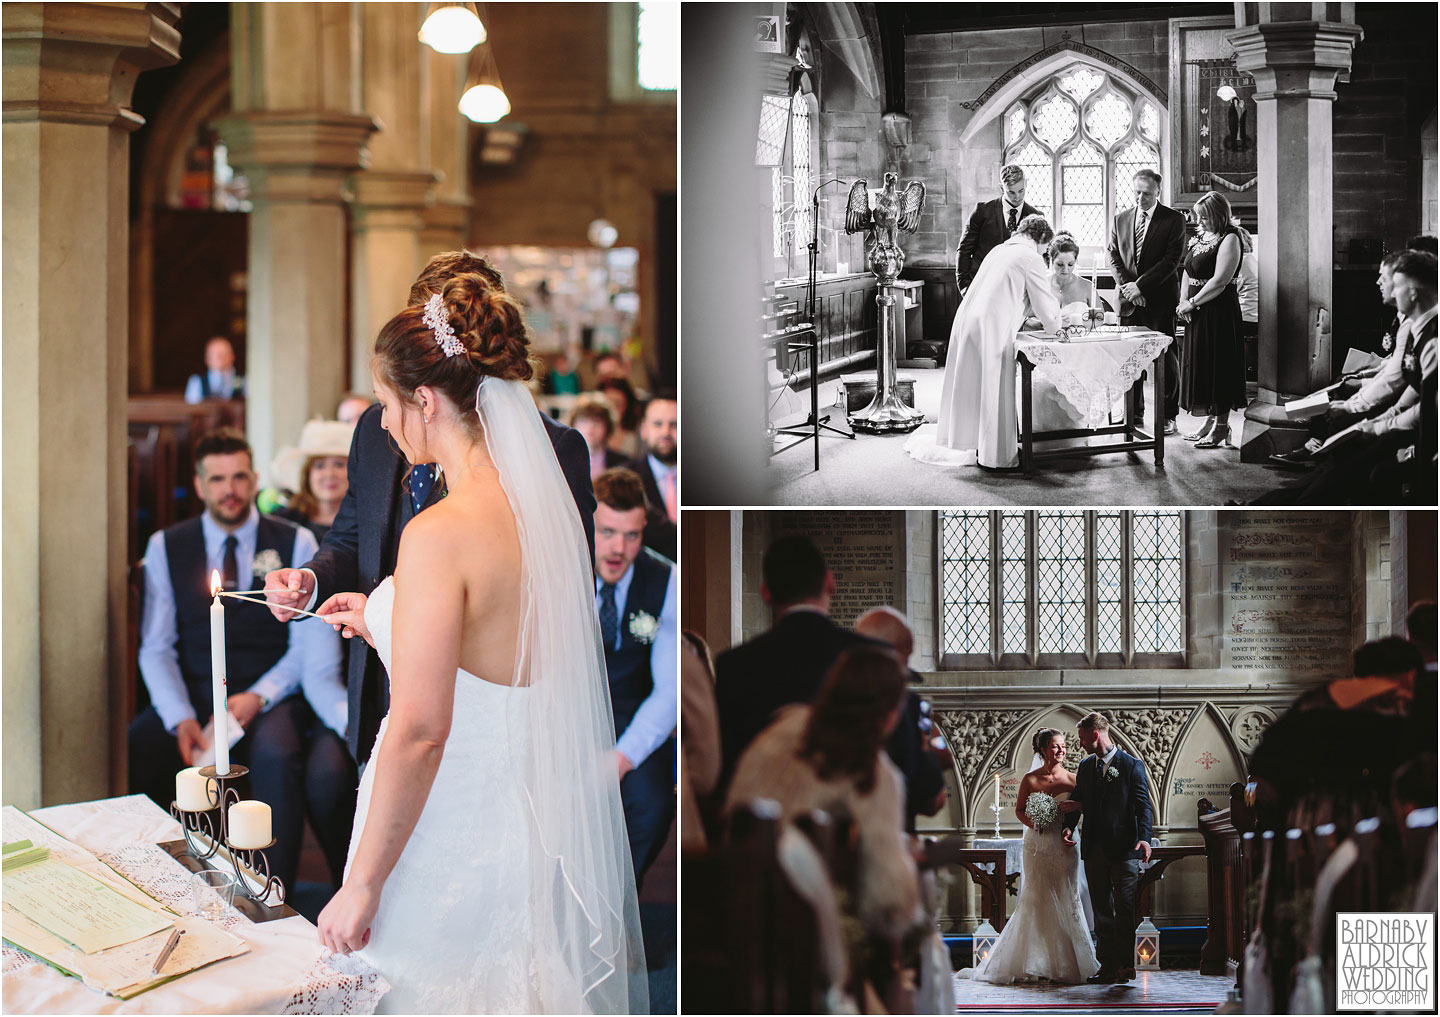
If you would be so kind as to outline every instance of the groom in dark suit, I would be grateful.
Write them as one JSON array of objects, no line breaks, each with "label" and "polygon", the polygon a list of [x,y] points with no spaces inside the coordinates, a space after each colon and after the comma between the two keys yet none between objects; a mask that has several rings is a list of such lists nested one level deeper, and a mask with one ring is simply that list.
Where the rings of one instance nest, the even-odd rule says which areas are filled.
[{"label": "groom in dark suit", "polygon": [[993,248],[1005,242],[1015,233],[1019,222],[1029,215],[1040,214],[1039,210],[1025,202],[1026,180],[1022,169],[1015,165],[1006,165],[1000,170],[1004,196],[977,204],[957,249],[956,278],[962,297],[969,286],[985,257]]},{"label": "groom in dark suit", "polygon": [[1115,746],[1108,735],[1108,720],[1099,712],[1091,712],[1078,723],[1079,740],[1090,756],[1079,765],[1071,800],[1081,808],[1070,812],[1065,821],[1064,842],[1074,845],[1073,830],[1083,815],[1084,823],[1081,854],[1095,918],[1100,971],[1088,981],[1124,983],[1135,977],[1133,953],[1141,859],[1148,862],[1151,854],[1152,814],[1144,763]]},{"label": "groom in dark suit", "polygon": [[[273,614],[282,621],[295,617],[286,608],[310,609],[339,592],[359,592],[368,595],[395,569],[401,532],[410,519],[441,497],[432,463],[411,468],[381,425],[381,407],[377,403],[364,412],[357,423],[348,459],[349,486],[334,522],[314,558],[304,568],[275,570],[266,576],[265,589]],[[389,702],[389,683],[375,649],[357,640],[351,645],[347,683],[349,702],[347,744],[358,764],[367,763]],[[590,478],[588,448],[580,432],[562,425],[538,410],[569,486],[593,554],[595,500]],[[470,271],[481,275],[497,288],[504,289],[500,274],[482,257],[466,252],[448,252],[433,256],[411,289],[409,305],[422,304],[452,276]]]},{"label": "groom in dark suit", "polygon": [[[1174,338],[1175,310],[1180,298],[1180,269],[1185,250],[1186,228],[1184,215],[1159,203],[1160,174],[1148,168],[1135,173],[1133,183],[1136,206],[1115,217],[1108,247],[1109,260],[1119,291],[1121,324],[1141,325]],[[1173,433],[1179,409],[1179,360],[1173,341],[1164,354],[1166,390],[1163,394],[1166,434]],[[1143,389],[1136,412],[1143,418]]]}]

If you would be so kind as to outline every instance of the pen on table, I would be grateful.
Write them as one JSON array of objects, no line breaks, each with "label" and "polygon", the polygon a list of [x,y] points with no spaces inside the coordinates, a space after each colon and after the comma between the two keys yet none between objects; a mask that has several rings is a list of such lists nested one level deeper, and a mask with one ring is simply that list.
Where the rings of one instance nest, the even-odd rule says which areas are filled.
[{"label": "pen on table", "polygon": [[185,931],[175,928],[152,966],[152,974],[158,974],[163,965],[175,948]]}]

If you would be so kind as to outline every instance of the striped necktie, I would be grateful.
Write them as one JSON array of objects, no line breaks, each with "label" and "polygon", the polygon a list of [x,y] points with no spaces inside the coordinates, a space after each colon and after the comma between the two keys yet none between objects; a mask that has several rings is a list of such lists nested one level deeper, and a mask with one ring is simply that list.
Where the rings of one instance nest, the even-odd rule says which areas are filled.
[{"label": "striped necktie", "polygon": [[1137,266],[1139,261],[1148,216],[1148,212],[1142,209],[1137,209],[1136,222],[1133,241],[1134,258]]}]

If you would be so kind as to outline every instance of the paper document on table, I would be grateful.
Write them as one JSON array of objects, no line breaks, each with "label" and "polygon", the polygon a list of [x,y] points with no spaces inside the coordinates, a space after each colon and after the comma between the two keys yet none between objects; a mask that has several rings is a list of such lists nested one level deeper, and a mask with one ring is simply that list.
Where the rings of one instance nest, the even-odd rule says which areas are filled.
[{"label": "paper document on table", "polygon": [[169,927],[137,941],[97,953],[86,955],[13,909],[8,902],[3,905],[3,935],[5,940],[65,973],[81,979],[90,988],[126,999],[216,961],[246,953],[250,949],[244,940],[197,916],[177,919],[174,924],[184,933],[158,973],[152,969],[171,933]]},{"label": "paper document on table", "polygon": [[63,861],[47,858],[3,873],[3,893],[5,904],[86,954],[130,943],[173,925],[173,919],[155,902],[148,906],[133,900],[87,873]]},{"label": "paper document on table", "polygon": [[49,849],[51,858],[63,861],[87,873],[131,900],[148,907],[160,906],[155,900],[113,870],[85,848],[52,830],[14,806],[4,806],[0,812],[5,837],[26,838],[34,844]]},{"label": "paper document on table", "polygon": [[30,840],[22,840],[3,845],[3,871],[7,872],[32,862],[46,859],[51,855],[48,847],[34,845]]}]

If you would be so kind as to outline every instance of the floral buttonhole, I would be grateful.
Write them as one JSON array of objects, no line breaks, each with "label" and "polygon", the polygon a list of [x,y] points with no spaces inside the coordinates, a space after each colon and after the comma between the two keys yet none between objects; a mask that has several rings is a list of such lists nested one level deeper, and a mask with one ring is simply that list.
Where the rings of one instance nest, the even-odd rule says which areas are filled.
[{"label": "floral buttonhole", "polygon": [[256,553],[253,560],[253,574],[257,577],[262,577],[270,572],[282,568],[282,562],[277,551],[273,549],[266,549]]},{"label": "floral buttonhole", "polygon": [[654,641],[658,628],[658,622],[656,618],[644,611],[637,611],[630,616],[628,626],[631,636],[640,643],[649,644]]},{"label": "floral buttonhole", "polygon": [[1105,770],[1105,779],[1108,781],[1113,781],[1119,777],[1119,772],[1117,768],[1113,766],[1111,766]]}]

